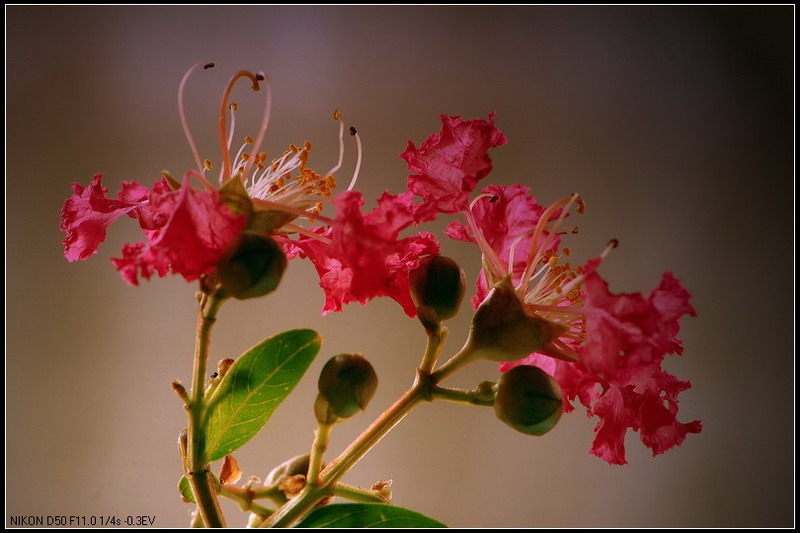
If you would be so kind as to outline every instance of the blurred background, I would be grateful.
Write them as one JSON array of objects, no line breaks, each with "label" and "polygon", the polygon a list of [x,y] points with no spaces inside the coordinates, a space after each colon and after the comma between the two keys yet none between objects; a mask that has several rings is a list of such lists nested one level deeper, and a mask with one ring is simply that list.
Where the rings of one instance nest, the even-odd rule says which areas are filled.
[{"label": "blurred background", "polygon": [[[180,501],[175,485],[182,472],[175,442],[186,418],[168,383],[177,378],[190,382],[196,289],[179,278],[156,279],[135,289],[124,284],[108,260],[140,235],[135,221],[120,219],[96,256],[71,265],[62,257],[59,211],[73,181],[85,184],[99,171],[113,195],[123,179],[151,184],[165,168],[178,177],[193,164],[177,115],[176,94],[181,75],[196,61],[215,61],[216,69],[193,76],[187,88],[187,113],[203,156],[219,162],[215,124],[219,96],[229,76],[241,68],[267,71],[274,83],[274,108],[266,148],[274,156],[291,143],[314,142],[311,165],[322,172],[337,159],[337,127],[330,114],[338,108],[363,137],[365,157],[358,186],[373,203],[382,190],[403,191],[407,170],[396,154],[439,128],[439,113],[485,118],[491,110],[510,143],[491,152],[496,168],[484,183],[525,183],[543,204],[579,190],[589,207],[571,247],[580,261],[598,254],[611,237],[622,243],[601,268],[613,291],[647,291],[670,269],[692,291],[699,317],[683,320],[684,357],[668,359],[666,369],[694,385],[681,396],[681,421],[702,420],[705,431],[655,459],[632,433],[627,442],[629,466],[613,467],[588,453],[595,423],[579,409],[544,438],[524,437],[497,421],[489,409],[434,402],[419,407],[345,478],[366,487],[380,479],[394,479],[394,501],[455,526],[749,527],[794,524],[793,187],[793,7],[60,7],[6,6],[6,66],[6,525],[10,515],[156,515],[156,526],[187,526],[191,506]],[[278,410],[265,431],[235,455],[246,474],[264,476],[276,463],[310,448],[314,426],[312,407],[318,373],[327,358],[339,352],[365,352],[382,378],[378,393],[366,411],[335,430],[330,455],[337,453],[411,383],[425,340],[421,327],[389,299],[348,306],[344,313],[321,317],[323,296],[310,262],[292,261],[282,286],[271,297],[224,306],[212,346],[213,360],[236,355],[275,332],[298,327],[316,328],[326,339],[321,353],[295,394]],[[238,138],[255,131],[263,102],[242,85],[236,90]],[[479,270],[479,257],[474,246],[443,240],[443,251],[461,261],[471,281]],[[467,388],[498,375],[494,363],[471,366],[451,382]],[[451,326],[446,355],[457,351],[466,335],[470,314],[466,307]],[[354,149],[350,144],[339,180],[347,184],[354,165]],[[226,503],[231,525],[246,519]],[[441,232],[447,220],[424,229]]]}]

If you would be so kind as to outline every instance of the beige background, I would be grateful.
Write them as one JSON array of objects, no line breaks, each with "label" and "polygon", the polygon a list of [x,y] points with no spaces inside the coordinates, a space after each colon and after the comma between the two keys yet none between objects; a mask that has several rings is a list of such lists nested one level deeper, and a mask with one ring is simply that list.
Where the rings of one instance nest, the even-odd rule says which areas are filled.
[{"label": "beige background", "polygon": [[[192,164],[177,118],[175,96],[182,73],[197,60],[215,60],[218,68],[193,79],[188,90],[189,116],[206,158],[219,159],[213,132],[218,96],[228,75],[241,67],[268,71],[275,83],[275,108],[267,148],[273,154],[290,142],[315,141],[312,159],[322,171],[336,158],[334,107],[361,130],[365,148],[360,187],[373,200],[384,189],[403,190],[406,166],[397,156],[409,138],[419,142],[438,128],[438,113],[484,116],[493,109],[510,143],[494,152],[495,170],[489,182],[529,184],[543,203],[580,190],[590,207],[573,246],[581,260],[599,252],[612,236],[622,243],[602,268],[616,291],[648,290],[668,268],[691,289],[700,317],[684,321],[685,357],[669,361],[667,368],[695,385],[681,397],[682,420],[703,419],[704,433],[690,436],[684,446],[654,459],[631,434],[628,467],[613,467],[588,454],[594,423],[576,411],[544,438],[524,437],[498,422],[489,410],[438,403],[420,407],[346,478],[356,484],[394,478],[395,502],[459,526],[789,526],[793,523],[792,176],[792,8],[541,8],[105,7],[7,7],[7,374],[6,524],[10,514],[155,515],[159,526],[187,525],[189,506],[180,502],[174,487],[181,471],[174,442],[186,419],[168,384],[174,377],[189,381],[194,322],[193,288],[177,278],[155,280],[136,289],[124,285],[108,261],[124,243],[139,238],[133,221],[114,226],[99,254],[83,264],[67,264],[61,254],[58,212],[73,180],[86,184],[94,172],[103,172],[113,192],[123,178],[151,183],[165,167],[178,176]],[[214,358],[235,355],[269,335],[293,327],[315,327],[326,337],[323,352],[296,394],[279,410],[266,430],[237,455],[246,473],[263,475],[276,463],[311,445],[314,378],[328,356],[344,351],[363,351],[373,362],[383,382],[367,413],[336,429],[332,450],[338,451],[409,384],[425,341],[419,326],[388,299],[321,318],[322,296],[309,263],[292,262],[283,286],[270,298],[225,306],[213,346]],[[473,280],[480,262],[472,246],[444,241],[445,252],[460,259]],[[253,129],[261,100],[240,90],[242,136]],[[497,375],[493,364],[477,365],[453,381],[465,387]],[[469,312],[453,320],[450,354],[465,336]],[[346,182],[354,164],[351,158],[340,176]],[[231,523],[244,521],[231,506]]]}]

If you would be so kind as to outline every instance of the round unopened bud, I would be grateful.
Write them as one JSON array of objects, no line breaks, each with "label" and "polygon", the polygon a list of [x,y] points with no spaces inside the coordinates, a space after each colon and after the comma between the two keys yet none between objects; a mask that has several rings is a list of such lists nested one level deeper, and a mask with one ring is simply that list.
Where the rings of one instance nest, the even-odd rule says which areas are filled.
[{"label": "round unopened bud", "polygon": [[417,306],[426,306],[432,308],[440,320],[446,320],[457,314],[465,293],[465,276],[463,270],[457,262],[448,257],[439,255],[422,258],[418,268],[410,272],[409,279],[411,294]]},{"label": "round unopened bud", "polygon": [[267,476],[264,482],[265,486],[277,485],[285,479],[299,474],[306,475],[309,467],[309,454],[303,454],[291,458],[285,461],[273,469]]},{"label": "round unopened bud", "polygon": [[286,258],[282,250],[274,240],[262,235],[245,232],[241,236],[238,242],[217,264],[217,272],[223,289],[230,295],[239,299],[246,299],[265,295],[273,291],[277,288],[287,264]]},{"label": "round unopened bud", "polygon": [[538,367],[522,365],[515,367],[502,375],[499,381],[494,405],[496,416],[505,423],[519,432],[531,435],[543,435],[553,428],[559,420],[563,411],[563,401],[560,387],[554,379]]},{"label": "round unopened bud", "polygon": [[[330,411],[338,417],[347,418],[353,415],[358,411],[365,409],[368,403],[374,395],[377,388],[378,378],[372,366],[361,354],[340,354],[330,359],[323,368],[320,375],[318,384],[319,394],[328,404]],[[315,413],[319,409],[315,405]]]}]

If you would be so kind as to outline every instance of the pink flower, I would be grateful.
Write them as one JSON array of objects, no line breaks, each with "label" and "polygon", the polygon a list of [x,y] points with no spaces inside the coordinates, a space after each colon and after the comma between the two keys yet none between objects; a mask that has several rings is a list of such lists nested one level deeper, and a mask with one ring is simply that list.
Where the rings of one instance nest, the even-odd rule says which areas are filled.
[{"label": "pink flower", "polygon": [[494,126],[492,112],[488,120],[478,119],[464,121],[458,116],[441,115],[442,127],[440,133],[431,135],[417,148],[410,140],[407,148],[400,156],[407,162],[409,170],[415,173],[408,176],[408,190],[423,198],[423,202],[430,205],[437,211],[443,213],[457,213],[467,208],[469,196],[476,186],[478,181],[485,177],[492,169],[492,163],[488,153],[488,149],[506,144],[507,140],[504,134]]},{"label": "pink flower", "polygon": [[210,272],[221,255],[235,240],[246,223],[246,218],[235,214],[219,200],[219,193],[215,190],[196,191],[190,188],[188,177],[179,190],[172,190],[165,179],[156,182],[150,190],[134,182],[124,182],[117,200],[106,198],[107,190],[103,187],[98,173],[86,189],[77,183],[73,184],[74,195],[67,199],[62,210],[61,229],[67,233],[64,243],[67,260],[84,260],[96,252],[99,244],[105,239],[107,227],[124,213],[138,219],[147,241],[124,245],[122,258],[112,260],[125,281],[138,286],[138,275],[149,279],[154,272],[163,277],[170,272],[182,275],[188,282]]},{"label": "pink flower", "polygon": [[661,363],[667,353],[683,353],[678,337],[681,316],[696,314],[689,302],[690,295],[670,273],[665,274],[661,282],[647,298],[638,293],[613,295],[596,270],[602,259],[617,242],[612,242],[601,257],[580,268],[561,262],[571,251],[561,246],[563,237],[573,230],[564,224],[573,205],[581,213],[584,205],[577,195],[563,198],[545,209],[530,196],[527,188],[516,185],[508,187],[487,187],[465,214],[469,227],[454,223],[446,231],[450,237],[478,243],[483,253],[484,265],[475,301],[480,304],[488,289],[510,275],[519,298],[529,313],[563,326],[563,333],[536,353],[517,361],[500,364],[503,372],[520,364],[538,366],[554,376],[564,391],[566,412],[574,410],[571,402],[577,399],[587,408],[588,414],[600,418],[591,452],[613,464],[625,464],[624,438],[628,428],[639,431],[642,442],[658,454],[682,443],[687,434],[701,431],[701,422],[680,423],[677,419],[679,393],[691,386],[662,370]]},{"label": "pink flower", "polygon": [[170,191],[165,181],[157,182],[150,193],[148,202],[138,209],[138,218],[148,241],[126,245],[123,249],[123,257],[111,259],[124,279],[132,285],[138,285],[138,274],[149,280],[154,272],[162,277],[169,272],[182,275],[189,282],[211,272],[222,255],[234,242],[247,223],[247,217],[235,214],[220,201],[218,190],[197,191],[190,188],[188,176],[178,191]]},{"label": "pink flower", "polygon": [[626,464],[624,442],[625,434],[629,428],[639,432],[641,441],[656,455],[682,443],[688,433],[699,433],[702,427],[699,421],[684,423],[678,422],[678,393],[691,387],[689,382],[680,380],[661,369],[661,363],[667,353],[682,354],[681,341],[676,338],[680,327],[679,320],[685,313],[695,317],[695,311],[689,302],[690,295],[670,273],[665,273],[659,285],[646,297],[639,293],[614,295],[608,289],[608,284],[595,272],[600,260],[592,260],[584,270],[584,286],[585,300],[582,311],[586,321],[586,343],[578,350],[579,361],[575,363],[553,362],[549,365],[542,365],[542,356],[534,354],[519,362],[501,365],[504,371],[518,364],[531,364],[540,366],[555,377],[564,390],[566,411],[574,409],[569,402],[578,399],[587,409],[587,413],[600,419],[595,429],[596,436],[590,452],[613,464]]},{"label": "pink flower", "polygon": [[[338,112],[333,115],[339,123],[340,161],[327,173],[321,176],[307,165],[311,144],[306,142],[300,147],[292,145],[279,159],[269,162],[265,153],[258,151],[267,128],[271,105],[271,89],[263,74],[240,71],[229,80],[222,96],[219,129],[221,156],[218,189],[206,177],[215,165],[209,160],[202,160],[188,125],[183,106],[183,92],[186,81],[199,64],[186,73],[179,88],[179,114],[197,167],[186,172],[182,186],[163,178],[150,189],[133,182],[125,182],[116,199],[107,198],[98,173],[88,187],[73,184],[74,194],[66,201],[62,210],[61,228],[65,233],[65,256],[69,261],[82,260],[95,253],[106,236],[108,226],[124,214],[137,219],[146,237],[145,241],[123,246],[122,257],[111,259],[127,283],[138,285],[140,276],[149,279],[154,273],[163,276],[170,272],[181,275],[189,282],[211,272],[216,263],[244,228],[266,234],[304,232],[292,222],[302,216],[312,216],[322,209],[321,201],[330,195],[335,183],[332,173],[342,164],[344,124]],[[232,89],[239,79],[249,79],[254,90],[259,90],[262,82],[267,85],[265,109],[256,139],[248,137],[238,151],[232,148],[233,130],[237,105],[228,103]],[[190,177],[202,186],[202,190],[192,189],[189,185]]]},{"label": "pink flower", "polygon": [[[506,263],[513,262],[513,268],[509,269],[510,273],[516,276],[512,281],[517,283],[528,259],[533,231],[545,210],[532,196],[528,187],[517,184],[509,186],[490,185],[472,202],[473,206],[467,216],[468,222],[475,225],[477,232],[456,220],[452,221],[444,231],[447,236],[457,240],[475,243],[475,235],[484,240],[496,256],[505,258]],[[491,288],[482,270],[477,281],[477,291],[472,301],[476,309],[485,298]],[[557,248],[560,241],[559,237],[554,235],[549,246],[551,252]]]},{"label": "pink flower", "polygon": [[355,301],[363,304],[373,297],[388,295],[400,304],[407,315],[415,317],[416,311],[410,295],[408,277],[409,271],[418,267],[421,256],[438,253],[439,245],[431,233],[422,233],[406,238],[399,238],[400,232],[414,223],[416,214],[412,193],[393,196],[385,192],[378,201],[378,206],[365,215],[361,213],[363,198],[359,192],[343,192],[333,199],[337,212],[336,220],[326,229],[314,230],[318,237],[307,236],[295,241],[283,240],[287,255],[308,257],[314,264],[320,277],[320,284],[326,295],[323,314],[333,311],[341,311],[343,305]]}]

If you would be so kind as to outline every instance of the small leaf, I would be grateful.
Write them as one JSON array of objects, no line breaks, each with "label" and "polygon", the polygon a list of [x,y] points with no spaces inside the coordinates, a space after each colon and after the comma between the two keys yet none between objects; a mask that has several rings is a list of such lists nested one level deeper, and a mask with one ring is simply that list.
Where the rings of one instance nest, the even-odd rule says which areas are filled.
[{"label": "small leaf", "polygon": [[[179,481],[178,485],[178,489],[184,502],[190,503],[194,503],[195,499],[193,494],[189,480],[186,476],[182,476]],[[215,474],[211,474],[217,488],[219,488],[220,482],[219,478]]]},{"label": "small leaf", "polygon": [[446,528],[446,525],[419,513],[403,508],[385,504],[333,504],[315,509],[296,525],[297,528]]},{"label": "small leaf", "polygon": [[322,338],[313,330],[300,329],[281,333],[262,342],[241,355],[231,367],[210,398],[206,427],[205,462],[211,462],[231,453],[255,436],[266,423],[278,406],[296,386],[319,350]]}]

